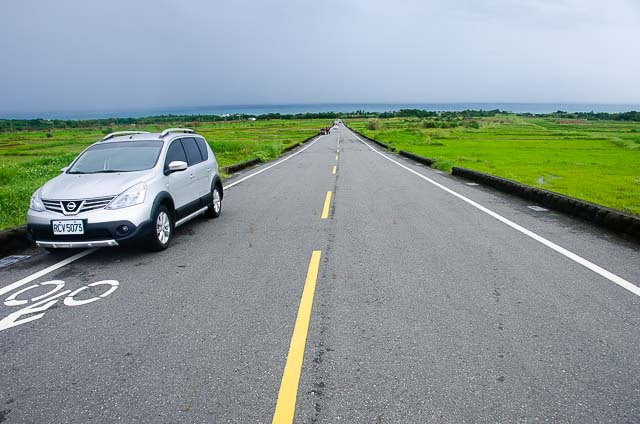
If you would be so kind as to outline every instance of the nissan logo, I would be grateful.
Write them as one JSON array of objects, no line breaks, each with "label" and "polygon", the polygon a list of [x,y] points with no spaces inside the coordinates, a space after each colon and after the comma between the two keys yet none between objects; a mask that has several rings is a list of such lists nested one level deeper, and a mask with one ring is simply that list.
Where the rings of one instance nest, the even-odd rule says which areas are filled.
[{"label": "nissan logo", "polygon": [[76,203],[74,202],[70,202],[68,203],[67,204],[67,210],[72,211],[76,209]]}]

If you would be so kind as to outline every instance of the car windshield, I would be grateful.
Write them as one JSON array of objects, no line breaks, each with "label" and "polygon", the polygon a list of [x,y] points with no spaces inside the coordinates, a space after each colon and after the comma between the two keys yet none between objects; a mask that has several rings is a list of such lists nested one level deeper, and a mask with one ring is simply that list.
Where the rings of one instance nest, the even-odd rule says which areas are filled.
[{"label": "car windshield", "polygon": [[67,172],[71,174],[105,173],[114,172],[130,172],[150,169],[156,165],[163,143],[160,141],[142,141],[126,142],[120,142],[97,144],[89,148],[78,158]]}]

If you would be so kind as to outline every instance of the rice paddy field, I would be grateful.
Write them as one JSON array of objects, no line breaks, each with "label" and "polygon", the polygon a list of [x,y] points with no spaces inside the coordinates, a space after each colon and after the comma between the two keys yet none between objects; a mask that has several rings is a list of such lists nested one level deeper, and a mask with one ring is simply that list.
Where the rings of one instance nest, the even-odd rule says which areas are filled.
[{"label": "rice paddy field", "polygon": [[321,119],[295,120],[242,121],[218,122],[182,122],[135,126],[94,127],[41,131],[18,131],[0,132],[0,230],[24,224],[31,194],[47,180],[57,175],[62,167],[66,166],[85,148],[111,131],[134,130],[157,132],[171,126],[195,128],[196,132],[206,137],[214,152],[221,167],[258,157],[264,161],[278,157],[285,147],[303,140],[317,133],[320,127],[332,124],[332,120]]},{"label": "rice paddy field", "polygon": [[406,118],[348,120],[347,124],[357,131],[394,147],[437,160],[433,167],[448,171],[455,165],[495,175],[602,205],[634,215],[640,215],[640,122],[576,120],[506,115],[498,115],[493,117],[451,120]]}]

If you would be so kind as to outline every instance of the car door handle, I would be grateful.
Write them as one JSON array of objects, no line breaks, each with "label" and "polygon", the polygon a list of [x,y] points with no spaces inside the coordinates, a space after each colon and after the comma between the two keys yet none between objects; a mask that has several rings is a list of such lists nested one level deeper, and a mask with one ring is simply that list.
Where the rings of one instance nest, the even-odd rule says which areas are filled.
[{"label": "car door handle", "polygon": [[190,174],[189,177],[190,179],[194,179],[194,174]]}]

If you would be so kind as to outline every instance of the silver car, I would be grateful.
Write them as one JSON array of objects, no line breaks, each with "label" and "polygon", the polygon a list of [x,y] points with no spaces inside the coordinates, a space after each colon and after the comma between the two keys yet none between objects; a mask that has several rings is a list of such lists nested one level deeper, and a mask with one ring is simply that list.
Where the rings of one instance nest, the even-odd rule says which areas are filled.
[{"label": "silver car", "polygon": [[176,227],[202,214],[210,218],[217,218],[221,213],[223,189],[215,156],[205,139],[190,129],[171,128],[159,133],[128,131],[111,133],[86,149],[58,176],[47,182],[32,195],[27,218],[27,234],[37,245],[48,249],[114,246],[140,240],[151,250],[162,250],[168,247]]}]

